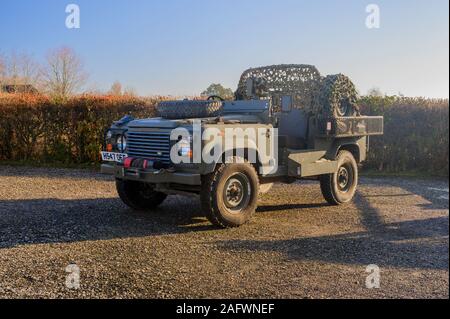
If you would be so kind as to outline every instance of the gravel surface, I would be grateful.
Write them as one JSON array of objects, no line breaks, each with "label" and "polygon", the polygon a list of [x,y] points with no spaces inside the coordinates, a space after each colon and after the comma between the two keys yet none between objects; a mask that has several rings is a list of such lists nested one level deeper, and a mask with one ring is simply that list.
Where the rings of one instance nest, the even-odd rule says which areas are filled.
[{"label": "gravel surface", "polygon": [[[83,170],[0,167],[0,298],[107,298],[360,298],[449,298],[448,247],[448,181],[393,178],[363,178],[355,202],[341,208],[328,206],[323,199],[317,183],[305,182],[289,185],[276,185],[271,192],[261,197],[258,210],[251,223],[238,229],[222,230],[213,228],[201,215],[197,199],[172,196],[155,212],[148,214],[131,211],[117,198],[112,178]],[[380,270],[380,289],[366,289],[366,266],[376,264]],[[65,286],[68,264],[76,264],[80,270],[80,289],[70,289]]]}]

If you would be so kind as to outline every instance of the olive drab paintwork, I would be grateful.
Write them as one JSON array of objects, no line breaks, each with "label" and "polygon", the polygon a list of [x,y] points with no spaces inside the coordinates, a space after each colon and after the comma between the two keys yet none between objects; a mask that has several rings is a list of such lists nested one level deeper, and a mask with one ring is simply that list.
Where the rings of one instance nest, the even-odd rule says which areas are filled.
[{"label": "olive drab paintwork", "polygon": [[[220,101],[215,99],[210,101],[195,101],[186,100],[161,102],[158,107],[160,118],[132,121],[128,117],[126,123],[120,127],[113,125],[111,131],[122,130],[132,127],[139,130],[152,129],[173,129],[180,126],[189,125],[196,119],[201,122],[202,127],[216,127],[223,131],[227,128],[270,127],[277,128],[279,136],[275,137],[278,143],[278,169],[270,174],[260,173],[264,176],[272,176],[307,177],[303,172],[308,171],[307,176],[326,173],[334,165],[324,164],[324,161],[332,162],[341,147],[352,150],[359,163],[366,158],[368,135],[378,135],[383,133],[383,117],[375,117],[361,116],[357,103],[358,97],[355,87],[349,78],[341,74],[322,76],[315,66],[286,64],[248,69],[241,75],[235,95],[236,101]],[[189,184],[199,180],[199,176],[212,172],[216,166],[215,162],[180,166],[188,173],[192,173],[194,177],[189,179]],[[134,175],[127,176],[118,165],[105,164],[102,169],[122,178],[139,179]],[[295,162],[299,153],[306,154],[310,152],[323,152],[323,156],[307,163],[303,160]],[[251,141],[245,141],[246,146],[257,144]],[[184,174],[180,183],[187,183]],[[220,161],[220,153],[215,160]],[[264,163],[258,163],[262,166],[264,172]],[[159,183],[162,178],[155,178]],[[147,174],[141,174],[143,179]],[[144,180],[151,181],[151,177]]]},{"label": "olive drab paintwork", "polygon": [[[356,189],[358,172],[356,166],[367,158],[369,136],[383,134],[383,117],[361,116],[356,88],[349,78],[342,74],[322,76],[314,66],[290,64],[247,69],[240,78],[234,101],[226,101],[214,95],[203,101],[165,101],[158,104],[158,118],[136,120],[131,118],[113,123],[109,131],[105,143],[117,151],[116,139],[123,136],[129,140],[125,148],[121,143],[122,150],[128,158],[122,163],[102,163],[102,172],[114,175],[117,181],[119,195],[128,206],[136,208],[159,205],[165,194],[200,194],[202,206],[213,223],[222,227],[235,227],[247,222],[256,206],[253,187],[257,187],[261,193],[269,190],[273,182],[289,182],[304,178],[320,180],[322,192],[326,200],[333,204],[341,204],[351,200]],[[184,146],[177,151],[200,160],[191,162],[172,161],[173,148],[178,145]],[[151,185],[148,196],[140,198],[129,189],[136,189],[136,184],[128,185],[127,180],[131,183],[143,182],[139,185]],[[226,135],[229,130],[243,131],[254,128],[258,135],[238,137]],[[177,141],[170,139],[171,132],[181,128],[187,131],[188,137],[179,136]],[[202,139],[202,133],[212,129],[217,130],[212,143]],[[234,207],[241,207],[242,214],[228,215]],[[216,154],[215,147],[220,144],[229,145]],[[212,193],[223,188],[223,196]],[[211,155],[208,162],[204,160],[203,154]],[[244,160],[244,164],[234,163],[237,158]],[[222,185],[221,177],[231,179]],[[232,162],[224,162],[224,158],[232,158]],[[253,160],[250,155],[253,151],[256,155]],[[248,207],[238,206],[248,202]],[[234,142],[241,142],[237,147]]]}]

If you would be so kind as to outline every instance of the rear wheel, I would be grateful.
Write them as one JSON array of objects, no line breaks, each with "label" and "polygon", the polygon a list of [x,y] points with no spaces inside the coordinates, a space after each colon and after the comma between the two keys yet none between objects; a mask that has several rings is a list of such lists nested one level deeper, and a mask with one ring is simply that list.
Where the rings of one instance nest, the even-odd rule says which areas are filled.
[{"label": "rear wheel", "polygon": [[333,205],[340,205],[351,201],[355,194],[358,183],[358,170],[357,163],[353,155],[347,151],[340,151],[337,158],[338,166],[337,172],[332,174],[328,174],[320,176],[320,184],[322,193],[327,202]]},{"label": "rear wheel", "polygon": [[203,177],[202,184],[201,199],[202,207],[207,217],[214,225],[225,228],[241,226],[249,221],[256,209],[259,190],[259,183],[256,171],[252,165],[247,162],[239,163],[234,159],[232,163],[226,164],[219,164],[214,172]]},{"label": "rear wheel", "polygon": [[155,191],[153,186],[151,184],[133,181],[124,180],[116,179],[116,188],[120,198],[126,205],[135,210],[148,211],[156,208],[166,199],[167,195],[163,193]]}]

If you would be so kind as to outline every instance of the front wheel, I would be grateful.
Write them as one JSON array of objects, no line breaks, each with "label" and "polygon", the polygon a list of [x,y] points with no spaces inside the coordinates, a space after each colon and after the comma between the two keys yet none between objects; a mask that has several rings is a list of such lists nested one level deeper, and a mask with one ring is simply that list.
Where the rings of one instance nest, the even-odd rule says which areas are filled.
[{"label": "front wheel", "polygon": [[322,193],[327,202],[333,205],[341,205],[350,202],[354,197],[358,183],[358,168],[357,163],[353,155],[347,151],[340,151],[337,158],[338,166],[337,172],[332,174],[328,174],[320,176],[320,184]]},{"label": "front wheel", "polygon": [[202,207],[208,219],[215,225],[224,228],[241,226],[249,221],[256,209],[259,190],[259,183],[258,176],[255,169],[249,162],[233,160],[230,164],[219,164],[214,172],[203,177],[202,182],[201,201]]},{"label": "front wheel", "polygon": [[163,193],[155,191],[153,186],[151,184],[133,181],[126,180],[116,179],[116,188],[120,198],[126,205],[133,209],[141,211],[148,211],[154,209],[162,203],[166,199],[167,195]]}]

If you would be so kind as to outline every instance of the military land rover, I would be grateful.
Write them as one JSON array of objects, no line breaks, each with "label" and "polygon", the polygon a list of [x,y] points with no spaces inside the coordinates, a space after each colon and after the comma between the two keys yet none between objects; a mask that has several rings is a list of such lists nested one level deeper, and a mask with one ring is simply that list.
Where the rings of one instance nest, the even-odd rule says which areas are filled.
[{"label": "military land rover", "polygon": [[292,183],[300,179],[318,180],[325,200],[333,206],[348,203],[354,197],[358,181],[358,166],[366,159],[370,136],[383,134],[383,117],[361,116],[357,101],[357,93],[352,82],[344,75],[321,76],[315,67],[307,65],[279,65],[246,70],[242,75],[233,101],[225,101],[219,96],[211,96],[206,100],[165,101],[158,104],[158,118],[138,119],[127,116],[114,123],[106,133],[101,169],[103,173],[115,175],[118,194],[124,203],[136,210],[152,211],[165,200],[168,195],[199,195],[202,209],[209,220],[215,225],[222,227],[237,227],[249,221],[256,209],[259,194],[267,192],[275,182]]}]

